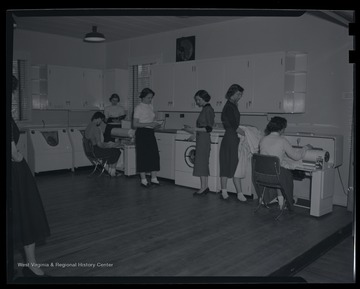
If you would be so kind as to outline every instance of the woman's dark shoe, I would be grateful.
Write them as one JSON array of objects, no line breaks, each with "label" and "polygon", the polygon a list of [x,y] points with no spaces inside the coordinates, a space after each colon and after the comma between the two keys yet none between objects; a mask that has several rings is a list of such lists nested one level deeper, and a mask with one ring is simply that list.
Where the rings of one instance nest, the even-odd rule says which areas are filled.
[{"label": "woman's dark shoe", "polygon": [[147,188],[151,187],[150,186],[150,184],[149,183],[145,184],[141,182],[141,186]]},{"label": "woman's dark shoe", "polygon": [[223,196],[221,192],[220,193],[220,199],[226,201],[230,200],[229,199],[229,197],[228,195],[225,199]]},{"label": "woman's dark shoe", "polygon": [[38,275],[33,272],[30,268],[26,267],[25,266],[22,270],[23,276],[26,277],[50,277],[50,276],[44,273],[43,275]]},{"label": "woman's dark shoe", "polygon": [[195,196],[201,196],[205,195],[209,192],[209,188],[206,188],[205,190],[200,193],[197,191],[192,194]]},{"label": "woman's dark shoe", "polygon": [[160,186],[160,183],[158,182],[159,183],[153,182],[151,180],[151,185]]}]

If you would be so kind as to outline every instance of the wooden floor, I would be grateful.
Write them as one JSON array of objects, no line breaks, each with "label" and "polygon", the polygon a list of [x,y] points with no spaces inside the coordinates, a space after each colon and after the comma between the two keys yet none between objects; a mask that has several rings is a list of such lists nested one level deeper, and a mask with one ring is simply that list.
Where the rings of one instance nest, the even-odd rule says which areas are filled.
[{"label": "wooden floor", "polygon": [[[203,197],[193,197],[194,189],[174,185],[173,181],[162,180],[160,187],[140,188],[138,177],[128,177],[112,178],[105,176],[88,178],[89,170],[79,170],[74,173],[63,171],[44,174],[36,177],[51,229],[51,234],[46,244],[37,247],[37,262],[43,264],[43,270],[55,277],[72,277],[76,276],[91,277],[102,276],[123,277],[154,276],[158,277],[175,276],[241,277],[246,276],[264,277],[279,269],[340,229],[352,222],[353,216],[346,208],[334,205],[333,212],[319,218],[310,216],[308,210],[296,207],[293,214],[286,213],[277,221],[272,220],[277,212],[274,208],[268,210],[263,208],[254,215],[255,201],[250,200],[246,203],[240,203],[232,193],[230,201],[222,201],[216,193],[210,193]],[[15,270],[19,269],[16,264],[21,261],[20,254],[15,254]]]},{"label": "wooden floor", "polygon": [[355,283],[354,264],[354,245],[353,236],[349,236],[339,244],[319,258],[311,264],[299,272],[295,276],[301,277],[309,283],[326,283],[330,284],[339,283]]}]

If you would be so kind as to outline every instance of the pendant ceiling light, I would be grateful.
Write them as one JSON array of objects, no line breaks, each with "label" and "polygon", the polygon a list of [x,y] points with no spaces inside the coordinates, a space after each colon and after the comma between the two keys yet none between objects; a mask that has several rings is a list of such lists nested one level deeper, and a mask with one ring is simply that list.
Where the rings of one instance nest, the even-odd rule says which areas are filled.
[{"label": "pendant ceiling light", "polygon": [[105,36],[101,33],[97,32],[97,26],[92,26],[92,32],[86,34],[84,40],[86,42],[101,42],[105,41]]}]

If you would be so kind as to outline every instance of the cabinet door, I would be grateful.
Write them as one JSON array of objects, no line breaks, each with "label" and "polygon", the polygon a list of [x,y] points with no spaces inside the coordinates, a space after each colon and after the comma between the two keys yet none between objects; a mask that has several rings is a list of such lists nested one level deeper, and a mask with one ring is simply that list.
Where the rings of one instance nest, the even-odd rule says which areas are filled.
[{"label": "cabinet door", "polygon": [[174,70],[174,66],[173,62],[168,64],[161,64],[152,66],[151,71],[151,76],[152,88],[155,93],[153,100],[153,106],[156,111],[169,111],[173,110],[174,106],[174,92],[173,94],[174,86],[174,76],[173,72]]},{"label": "cabinet door", "polygon": [[72,67],[54,66],[52,65],[48,67],[48,108],[57,109],[78,109],[82,107],[83,91],[83,70],[80,68]]},{"label": "cabinet door", "polygon": [[118,94],[120,98],[120,105],[127,109],[128,109],[128,91],[129,85],[128,80],[129,76],[128,74],[128,70],[122,69],[109,69],[103,71],[103,95],[102,102],[100,105],[101,110],[106,106],[111,104],[109,100],[110,96],[114,93]]},{"label": "cabinet door", "polygon": [[197,90],[205,90],[210,94],[211,98],[210,102],[216,112],[221,112],[223,106],[225,102],[225,95],[223,87],[224,75],[224,65],[222,61],[218,60],[213,60],[209,61],[205,61],[197,62],[196,67],[197,86]]},{"label": "cabinet door", "polygon": [[103,83],[102,70],[94,69],[84,69],[83,74],[83,85],[84,91],[82,103],[82,109],[92,109],[96,108],[100,109],[103,102]]},{"label": "cabinet door", "polygon": [[159,151],[160,159],[160,171],[156,174],[160,177],[166,178],[169,179],[174,179],[175,171],[175,136],[174,134],[162,133],[155,133],[155,135],[157,142]]},{"label": "cabinet door", "polygon": [[194,96],[197,91],[196,68],[195,62],[191,61],[186,62],[180,62],[175,64],[174,69],[174,110],[179,111],[198,111],[199,109],[196,105],[194,100]]},{"label": "cabinet door", "polygon": [[229,57],[224,62],[224,83],[223,100],[222,107],[226,101],[225,96],[227,91],[232,84],[237,84],[244,88],[243,96],[240,100],[238,106],[240,112],[251,112],[253,104],[253,84],[252,65],[250,57]]},{"label": "cabinet door", "polygon": [[276,53],[258,54],[253,56],[254,93],[253,106],[252,111],[259,112],[282,112],[283,103],[282,102],[284,98],[284,77],[285,73],[284,64],[284,58],[285,54],[281,52]]}]

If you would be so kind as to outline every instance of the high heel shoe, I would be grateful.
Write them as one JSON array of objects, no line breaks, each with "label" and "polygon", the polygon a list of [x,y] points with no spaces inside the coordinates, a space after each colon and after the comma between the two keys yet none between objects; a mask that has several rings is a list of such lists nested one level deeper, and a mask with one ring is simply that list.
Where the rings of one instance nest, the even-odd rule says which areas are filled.
[{"label": "high heel shoe", "polygon": [[194,192],[193,195],[196,196],[201,196],[205,195],[209,192],[209,188],[206,188],[203,192],[199,193],[197,192],[199,191]]},{"label": "high heel shoe", "polygon": [[39,275],[35,273],[28,267],[24,267],[22,270],[23,276],[26,277],[50,277],[50,275],[47,275],[45,272],[43,275]]}]

